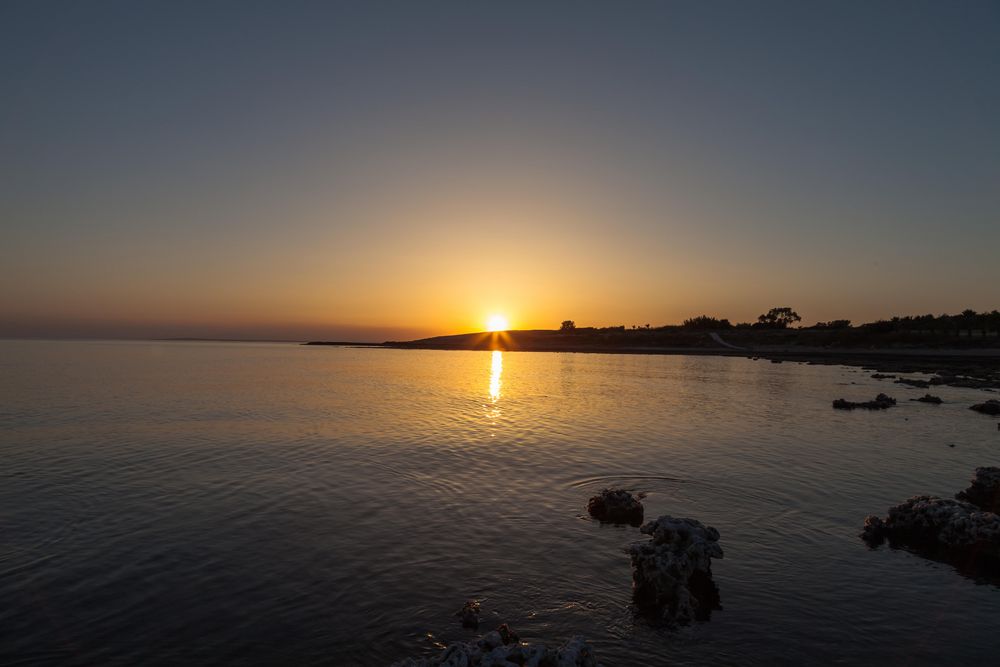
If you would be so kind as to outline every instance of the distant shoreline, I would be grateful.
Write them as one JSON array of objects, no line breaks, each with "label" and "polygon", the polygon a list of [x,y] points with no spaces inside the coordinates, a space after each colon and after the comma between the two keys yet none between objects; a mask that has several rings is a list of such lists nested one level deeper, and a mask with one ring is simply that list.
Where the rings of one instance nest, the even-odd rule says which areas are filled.
[{"label": "distant shoreline", "polygon": [[801,362],[816,365],[841,365],[866,368],[882,373],[912,373],[935,374],[951,379],[945,384],[968,383],[967,378],[976,378],[975,387],[987,390],[1000,389],[1000,347],[949,348],[945,347],[869,348],[831,348],[789,345],[758,345],[738,348],[716,336],[704,335],[692,340],[695,344],[684,346],[576,344],[553,340],[549,332],[510,332],[503,334],[478,333],[402,342],[391,341],[379,344],[323,341],[310,341],[302,345],[449,351],[559,352],[564,353],[673,355],[739,357],[775,362]]}]

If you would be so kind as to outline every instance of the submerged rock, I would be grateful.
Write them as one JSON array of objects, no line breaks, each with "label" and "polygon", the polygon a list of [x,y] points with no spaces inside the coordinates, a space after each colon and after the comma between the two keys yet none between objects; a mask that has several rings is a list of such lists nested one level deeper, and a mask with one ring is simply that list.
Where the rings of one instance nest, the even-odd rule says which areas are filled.
[{"label": "submerged rock", "polygon": [[873,379],[895,379],[896,377],[895,375],[878,373],[875,373],[870,376]]},{"label": "submerged rock", "polygon": [[889,509],[888,516],[883,520],[876,516],[866,517],[861,537],[873,547],[888,539],[890,543],[926,549],[946,555],[973,558],[994,564],[1000,564],[1000,516],[992,512],[983,511],[973,503],[952,499],[944,499],[932,496],[916,496]]},{"label": "submerged rock", "polygon": [[886,409],[896,405],[896,400],[881,392],[873,401],[855,402],[839,399],[833,401],[833,408],[838,409],[852,410],[860,408],[873,410],[880,409]]},{"label": "submerged rock", "polygon": [[479,617],[481,610],[480,603],[476,600],[468,600],[456,615],[460,617],[462,626],[471,629],[477,629],[480,621]]},{"label": "submerged rock", "polygon": [[644,508],[638,497],[625,490],[619,489],[606,488],[597,495],[590,498],[587,509],[589,514],[600,521],[614,523],[627,523],[638,526],[643,522]]},{"label": "submerged rock", "polygon": [[957,493],[955,497],[959,500],[973,504],[985,511],[996,513],[1000,512],[1000,467],[976,467],[974,478],[971,481],[971,486],[965,490]]},{"label": "submerged rock", "polygon": [[943,403],[941,398],[928,393],[922,397],[909,399],[912,401],[934,404],[939,404]]},{"label": "submerged rock", "polygon": [[683,624],[696,620],[707,620],[712,610],[721,608],[718,590],[711,576],[711,558],[723,558],[718,531],[693,519],[662,516],[641,526],[641,532],[651,536],[651,541],[632,544],[629,549],[633,570],[633,594],[637,607],[654,612],[665,622]]},{"label": "submerged rock", "polygon": [[989,415],[1000,415],[1000,400],[990,399],[982,403],[971,406],[970,409]]},{"label": "submerged rock", "polygon": [[930,381],[920,379],[906,378],[899,378],[894,381],[897,383],[902,384],[919,388],[927,388],[931,385]]},{"label": "submerged rock", "polygon": [[515,633],[504,623],[498,630],[489,632],[477,640],[470,642],[456,642],[451,644],[438,655],[427,658],[416,659],[410,658],[394,663],[392,667],[488,667],[512,667],[516,665],[523,667],[600,667],[592,648],[581,636],[575,636],[558,648],[548,648],[544,645],[520,643]]}]

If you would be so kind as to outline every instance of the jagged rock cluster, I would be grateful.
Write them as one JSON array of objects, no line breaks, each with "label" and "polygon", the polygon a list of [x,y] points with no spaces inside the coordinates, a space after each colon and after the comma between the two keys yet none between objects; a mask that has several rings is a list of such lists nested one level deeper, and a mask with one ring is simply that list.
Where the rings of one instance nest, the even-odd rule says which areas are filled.
[{"label": "jagged rock cluster", "polygon": [[970,409],[989,415],[1000,415],[1000,400],[991,399],[980,404],[976,404],[970,407]]},{"label": "jagged rock cluster", "polygon": [[711,558],[723,558],[718,531],[693,519],[662,516],[643,525],[639,531],[652,537],[651,541],[632,544],[629,549],[633,570],[633,593],[636,604],[642,609],[655,611],[665,622],[682,624],[707,619],[713,609],[720,609],[718,590],[712,579]]},{"label": "jagged rock cluster", "polygon": [[972,503],[954,499],[944,499],[932,496],[917,496],[889,509],[888,515],[884,520],[874,515],[866,517],[861,537],[874,546],[880,544],[885,540],[911,546],[929,548],[952,555],[969,554],[987,560],[1000,559],[1000,516],[992,512],[983,511]]},{"label": "jagged rock cluster", "polygon": [[874,400],[862,402],[854,402],[843,399],[837,399],[833,401],[833,408],[838,409],[852,410],[860,408],[873,410],[890,408],[896,405],[896,400],[881,392]]},{"label": "jagged rock cluster", "polygon": [[1000,467],[980,467],[975,469],[975,475],[969,488],[956,494],[956,499],[973,504],[986,512],[1000,513]]},{"label": "jagged rock cluster", "polygon": [[600,667],[592,648],[581,636],[576,636],[558,648],[548,648],[542,645],[532,645],[520,643],[517,636],[505,624],[472,642],[456,642],[451,644],[438,655],[427,658],[415,659],[411,658],[394,663],[392,667],[512,667],[516,665],[523,667]]},{"label": "jagged rock cluster", "polygon": [[940,397],[932,395],[928,393],[922,397],[909,399],[912,401],[934,404],[939,404],[944,403]]},{"label": "jagged rock cluster", "polygon": [[587,509],[589,514],[600,521],[614,523],[627,523],[637,526],[641,524],[644,516],[644,508],[638,497],[624,490],[607,488],[601,491],[599,495],[594,496],[589,500]]}]

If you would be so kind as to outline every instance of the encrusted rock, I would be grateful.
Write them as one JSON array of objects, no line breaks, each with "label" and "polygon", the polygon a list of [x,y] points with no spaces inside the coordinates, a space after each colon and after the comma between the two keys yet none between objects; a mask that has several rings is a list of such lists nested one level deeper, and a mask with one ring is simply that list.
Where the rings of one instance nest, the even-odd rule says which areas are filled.
[{"label": "encrusted rock", "polygon": [[[516,665],[523,667],[600,667],[592,648],[581,636],[575,636],[558,648],[548,648],[543,645],[521,644],[514,633],[504,624],[496,631],[489,632],[474,642],[453,642],[438,655],[427,658],[416,659],[410,658],[394,663],[392,667],[512,667]],[[509,634],[506,640],[502,632],[506,628]]]},{"label": "encrusted rock", "polygon": [[970,409],[989,415],[1000,415],[1000,400],[990,399],[982,403],[971,406]]},{"label": "encrusted rock", "polygon": [[1000,467],[980,467],[975,469],[975,475],[969,488],[956,494],[957,499],[974,504],[983,510],[996,513],[1000,512]]},{"label": "encrusted rock", "polygon": [[928,393],[922,397],[909,399],[912,401],[922,402],[926,403],[935,404],[939,404],[944,403],[940,397],[932,395]]},{"label": "encrusted rock", "polygon": [[479,602],[475,600],[468,600],[456,615],[460,617],[462,626],[471,629],[477,629],[480,621],[479,616],[481,609]]},{"label": "encrusted rock", "polygon": [[619,523],[627,523],[638,526],[642,523],[644,512],[644,507],[638,498],[629,492],[621,489],[608,488],[601,491],[599,495],[593,496],[588,503],[588,513],[602,522]]},{"label": "encrusted rock", "polygon": [[833,401],[833,408],[838,409],[852,410],[860,408],[873,410],[882,409],[886,409],[896,405],[896,400],[881,392],[873,401],[855,402],[839,399]]},{"label": "encrusted rock", "polygon": [[939,498],[932,496],[917,496],[889,509],[888,516],[883,520],[873,516],[867,517],[861,537],[871,544],[876,545],[887,539],[891,542],[921,548],[928,548],[951,555],[966,555],[994,563],[1000,563],[1000,516],[992,512],[983,511],[974,504],[960,500]]},{"label": "encrusted rock", "polygon": [[708,620],[712,609],[721,609],[718,590],[712,579],[711,558],[723,558],[718,531],[693,519],[662,516],[643,525],[639,531],[652,537],[651,541],[632,544],[629,549],[633,568],[633,593],[636,604],[642,609],[654,611],[666,622],[682,624],[697,620]]}]

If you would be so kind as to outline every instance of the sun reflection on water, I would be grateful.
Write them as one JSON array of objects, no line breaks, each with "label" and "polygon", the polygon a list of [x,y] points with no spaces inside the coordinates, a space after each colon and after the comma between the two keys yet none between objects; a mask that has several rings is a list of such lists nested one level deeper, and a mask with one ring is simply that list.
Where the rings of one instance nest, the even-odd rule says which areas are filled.
[{"label": "sun reflection on water", "polygon": [[502,351],[494,350],[492,354],[489,392],[490,398],[492,403],[496,404],[501,395],[501,377],[503,368]]}]

